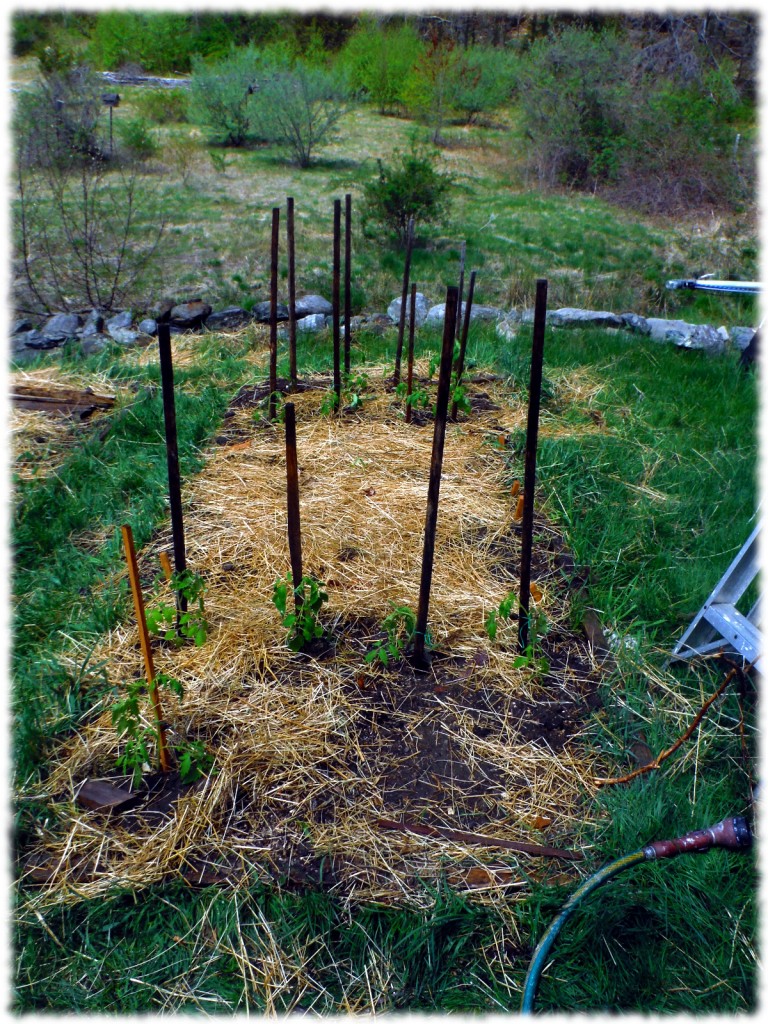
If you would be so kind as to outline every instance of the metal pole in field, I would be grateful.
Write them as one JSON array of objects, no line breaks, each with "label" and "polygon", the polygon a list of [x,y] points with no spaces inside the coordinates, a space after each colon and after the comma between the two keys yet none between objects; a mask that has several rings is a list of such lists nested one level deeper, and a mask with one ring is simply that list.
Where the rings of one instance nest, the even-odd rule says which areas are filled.
[{"label": "metal pole in field", "polygon": [[519,647],[522,653],[528,645],[529,635],[531,566],[533,530],[534,496],[539,415],[540,408],[547,296],[547,279],[537,279],[533,333],[524,471],[523,508],[521,532],[521,547],[519,613]]},{"label": "metal pole in field", "polygon": [[286,461],[287,481],[287,499],[288,539],[295,600],[296,604],[300,605],[301,601],[299,590],[303,576],[300,521],[296,435],[295,408],[293,402],[285,402]]},{"label": "metal pole in field", "polygon": [[416,284],[411,285],[410,310],[409,335],[407,369],[407,384],[405,418],[405,422],[410,424],[411,418],[411,404],[408,400],[412,394],[413,378],[414,345],[415,323],[416,291]]},{"label": "metal pole in field", "polygon": [[425,653],[425,641],[433,566],[439,495],[451,376],[458,290],[455,286],[450,286],[447,291],[445,318],[435,417],[435,421],[428,493],[418,611],[414,636],[413,663],[417,669],[426,669],[429,663]]},{"label": "metal pole in field", "polygon": [[288,258],[289,319],[289,371],[292,388],[296,388],[298,382],[297,373],[296,340],[296,290],[295,267],[295,236],[294,213],[294,197],[287,197],[287,236]]},{"label": "metal pole in field", "polygon": [[165,773],[170,770],[169,758],[165,733],[165,726],[162,716],[149,635],[147,627],[136,554],[131,527],[124,524],[121,529],[139,634],[140,643],[146,672],[149,692],[156,720],[158,739],[158,753],[161,769]]},{"label": "metal pole in field", "polygon": [[344,361],[345,373],[349,374],[351,369],[350,338],[351,304],[351,224],[352,196],[348,192],[345,196],[345,253],[344,262],[345,266],[344,277]]},{"label": "metal pole in field", "polygon": [[458,302],[456,324],[456,337],[459,338],[462,322],[462,309],[464,285],[465,262],[466,256],[466,241],[462,241],[460,251],[460,266]]},{"label": "metal pole in field", "polygon": [[[470,322],[476,276],[476,271],[471,271],[469,287],[464,320],[462,328],[459,352],[455,365],[456,385],[459,386],[463,375],[468,332]],[[454,401],[451,412],[451,419],[456,421],[458,414],[458,404]]]},{"label": "metal pole in field", "polygon": [[412,216],[408,222],[406,246],[406,251],[401,299],[397,346],[393,381],[395,389],[400,382],[402,353],[407,300],[414,229],[414,219]]},{"label": "metal pole in field", "polygon": [[274,420],[276,413],[277,371],[277,311],[278,277],[279,223],[280,208],[276,207],[272,211],[271,266],[270,297],[270,352],[269,385],[270,392],[268,406],[268,417],[270,421]]},{"label": "metal pole in field", "polygon": [[341,402],[340,332],[339,322],[340,316],[340,267],[341,201],[337,199],[334,203],[333,238],[333,284],[332,288],[333,344],[333,369],[334,389],[336,396],[336,410],[340,412]]},{"label": "metal pole in field", "polygon": [[[166,322],[159,322],[158,327],[158,342],[168,473],[170,514],[173,541],[174,567],[177,574],[186,571],[186,559],[177,435],[172,357],[170,338],[170,325]],[[186,597],[179,591],[177,596],[179,611],[184,612],[187,608]]]}]

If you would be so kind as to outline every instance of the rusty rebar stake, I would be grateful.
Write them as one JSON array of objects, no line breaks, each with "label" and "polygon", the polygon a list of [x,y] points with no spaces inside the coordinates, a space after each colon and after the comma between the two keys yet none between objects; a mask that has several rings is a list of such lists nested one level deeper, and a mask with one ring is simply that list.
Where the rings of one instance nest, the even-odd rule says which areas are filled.
[{"label": "rusty rebar stake", "polygon": [[519,650],[524,653],[528,645],[530,622],[530,594],[533,527],[537,445],[541,392],[548,283],[546,279],[537,279],[530,376],[528,413],[524,469],[520,575],[519,610]]},{"label": "rusty rebar stake", "polygon": [[[460,385],[464,370],[465,357],[475,284],[476,276],[476,271],[472,270],[470,280],[464,320],[461,335],[459,351],[454,370],[456,377],[456,387]],[[457,420],[458,414],[458,403],[454,401],[451,412],[451,420]]]},{"label": "rusty rebar stake", "polygon": [[278,278],[279,224],[280,210],[277,206],[272,211],[271,262],[270,295],[270,352],[269,383],[268,420],[274,421],[276,413],[277,367],[277,312]]},{"label": "rusty rebar stake", "polygon": [[296,344],[296,286],[295,263],[295,238],[294,197],[287,197],[287,238],[288,260],[289,321],[289,372],[292,388],[296,388],[298,382]]},{"label": "rusty rebar stake", "polygon": [[301,604],[299,590],[303,576],[298,477],[295,412],[295,408],[293,402],[285,402],[286,473],[287,477],[287,505],[288,539],[295,600],[297,607]]},{"label": "rusty rebar stake", "polygon": [[351,368],[351,343],[350,332],[351,310],[351,254],[352,196],[348,192],[345,196],[345,241],[344,264],[344,365],[345,373],[349,375]]},{"label": "rusty rebar stake", "polygon": [[443,455],[451,376],[458,290],[455,286],[450,286],[447,291],[442,348],[435,417],[435,421],[428,493],[419,599],[412,660],[414,667],[422,671],[429,667],[429,661],[426,655],[425,645],[434,556],[434,550]]},{"label": "rusty rebar stake", "polygon": [[[158,341],[168,474],[169,501],[175,571],[180,574],[186,570],[186,557],[177,433],[172,355],[170,339],[170,328],[168,322],[159,322],[158,327]],[[180,613],[187,611],[187,600],[179,590],[177,594],[177,608]]]},{"label": "rusty rebar stake", "polygon": [[412,216],[408,222],[405,259],[398,331],[398,336],[393,383],[396,389],[400,382],[405,318],[413,243],[414,227],[414,219]]},{"label": "rusty rebar stake", "polygon": [[340,345],[340,295],[341,201],[337,199],[334,202],[333,233],[333,283],[332,287],[333,325],[333,375],[334,389],[336,396],[336,412],[341,412],[341,393],[342,389],[341,376]]},{"label": "rusty rebar stake", "polygon": [[410,308],[409,336],[407,366],[407,384],[405,410],[405,423],[411,423],[411,403],[409,400],[412,393],[413,379],[414,346],[415,326],[416,284],[411,285]]},{"label": "rusty rebar stake", "polygon": [[465,265],[466,255],[466,241],[462,241],[460,251],[460,269],[458,290],[458,299],[455,337],[459,338],[462,322],[462,309],[464,286]]}]

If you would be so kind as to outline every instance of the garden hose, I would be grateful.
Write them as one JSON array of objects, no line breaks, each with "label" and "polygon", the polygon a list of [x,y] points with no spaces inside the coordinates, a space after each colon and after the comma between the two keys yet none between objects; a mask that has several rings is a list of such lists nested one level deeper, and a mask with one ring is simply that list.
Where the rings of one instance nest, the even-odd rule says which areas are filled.
[{"label": "garden hose", "polygon": [[521,1009],[523,1015],[532,1012],[538,980],[549,952],[562,926],[582,900],[598,887],[622,871],[640,862],[671,857],[684,853],[704,851],[716,846],[737,850],[750,848],[752,840],[752,834],[747,820],[742,817],[732,817],[708,828],[694,831],[670,840],[660,840],[606,865],[580,885],[573,893],[548,929],[536,948],[526,978]]}]

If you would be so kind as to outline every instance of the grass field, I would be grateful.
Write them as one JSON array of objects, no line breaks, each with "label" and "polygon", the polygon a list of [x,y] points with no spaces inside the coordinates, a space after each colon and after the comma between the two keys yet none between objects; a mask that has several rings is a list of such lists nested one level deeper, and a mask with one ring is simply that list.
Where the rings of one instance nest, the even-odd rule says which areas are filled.
[{"label": "grass field", "polygon": [[[635,767],[638,744],[656,754],[672,745],[722,678],[722,666],[664,668],[666,654],[750,532],[756,503],[757,387],[730,353],[718,358],[658,345],[621,332],[548,330],[538,467],[541,508],[589,578],[582,600],[618,638],[615,667],[599,680],[601,701],[582,740],[601,755],[614,778]],[[572,879],[541,881],[527,860],[500,856],[529,877],[524,897],[484,899],[439,880],[417,905],[355,903],[322,889],[251,883],[194,888],[178,878],[44,906],[34,885],[24,880],[16,888],[14,1009],[19,1012],[246,1012],[517,1011],[532,949],[575,885]],[[82,655],[131,614],[117,527],[128,521],[141,549],[166,527],[164,435],[157,360],[152,349],[84,356],[68,350],[24,366],[24,374],[116,393],[117,405],[107,420],[45,422],[16,413],[14,420],[14,636],[15,844],[18,864],[46,835],[56,835],[65,811],[45,783],[65,743],[86,729],[112,688],[103,666]],[[679,316],[704,323],[750,324],[754,312],[748,300],[665,293],[665,278],[690,274],[689,257],[718,276],[753,277],[756,247],[744,223],[718,226],[710,218],[672,227],[615,211],[596,196],[538,195],[520,179],[512,118],[505,127],[449,130],[444,159],[458,182],[451,220],[414,252],[413,280],[436,302],[457,275],[459,242],[467,240],[467,266],[478,270],[477,303],[530,306],[537,276],[549,278],[551,309],[564,305]],[[542,980],[537,1007],[544,1010],[735,1014],[755,1010],[758,978],[756,867],[753,855],[715,852],[629,870],[590,899],[565,928]],[[303,173],[278,163],[267,151],[229,152],[219,173],[198,138],[174,160],[161,155],[147,178],[155,184],[154,211],[169,220],[161,291],[202,296],[215,305],[266,298],[270,209],[296,197],[299,290],[329,294],[332,199],[358,190],[373,145],[382,154],[405,144],[409,123],[356,110],[315,168]],[[713,705],[694,734],[664,766],[625,785],[605,787],[583,805],[584,823],[570,837],[585,853],[581,876],[649,842],[750,812],[756,758],[754,684],[741,678]],[[182,477],[193,481],[221,429],[230,400],[245,385],[264,382],[265,334],[251,328],[233,334],[193,336],[174,342]],[[355,232],[354,311],[382,310],[400,290],[401,254]],[[514,343],[502,343],[491,326],[470,332],[469,364],[499,375],[511,401],[526,399],[531,332],[525,326]],[[395,336],[359,336],[352,367],[377,367],[393,359]],[[321,335],[299,347],[301,374],[329,373],[331,340]],[[509,479],[519,476],[524,438],[513,430],[506,444]],[[419,331],[416,350],[424,360],[440,346],[437,334]],[[181,124],[167,129],[169,143],[191,132]]]}]

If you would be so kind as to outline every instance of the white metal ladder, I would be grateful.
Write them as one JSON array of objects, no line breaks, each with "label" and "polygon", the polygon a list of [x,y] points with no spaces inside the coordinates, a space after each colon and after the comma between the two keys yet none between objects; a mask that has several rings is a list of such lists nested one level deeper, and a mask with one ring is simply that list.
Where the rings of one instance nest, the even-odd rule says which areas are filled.
[{"label": "white metal ladder", "polygon": [[671,660],[684,660],[724,649],[742,656],[744,664],[753,664],[757,672],[762,674],[761,661],[762,639],[759,624],[760,598],[745,615],[735,607],[759,572],[759,549],[758,540],[761,527],[759,522],[672,652]]}]

